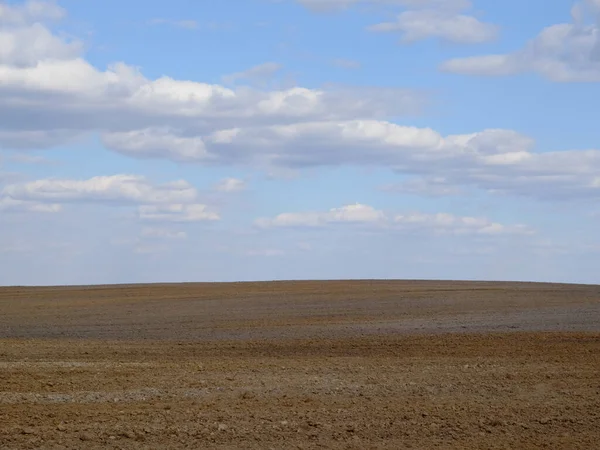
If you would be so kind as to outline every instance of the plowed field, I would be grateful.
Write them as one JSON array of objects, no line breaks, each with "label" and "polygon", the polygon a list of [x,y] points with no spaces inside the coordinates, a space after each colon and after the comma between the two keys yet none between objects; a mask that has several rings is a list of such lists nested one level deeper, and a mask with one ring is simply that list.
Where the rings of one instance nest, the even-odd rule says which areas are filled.
[{"label": "plowed field", "polygon": [[365,449],[535,449],[595,449],[600,441],[600,286],[507,283],[397,281],[335,281],[329,282],[300,282],[28,288],[0,288],[0,449],[116,448]]}]

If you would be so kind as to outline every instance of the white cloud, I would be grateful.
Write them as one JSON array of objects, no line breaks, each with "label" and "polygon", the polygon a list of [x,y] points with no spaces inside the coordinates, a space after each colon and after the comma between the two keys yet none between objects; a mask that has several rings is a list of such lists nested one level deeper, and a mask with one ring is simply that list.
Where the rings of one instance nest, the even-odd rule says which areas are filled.
[{"label": "white cloud", "polygon": [[494,39],[498,32],[498,27],[492,24],[483,22],[472,16],[457,13],[453,11],[441,10],[411,10],[400,13],[394,22],[385,22],[368,27],[369,31],[380,32],[400,32],[402,36],[402,42],[409,43],[434,37],[455,43],[472,44],[486,42]]},{"label": "white cloud", "polygon": [[[571,23],[563,23],[550,26],[544,29],[521,49],[512,53],[487,55],[452,59],[443,63],[440,67],[443,71],[470,75],[493,76],[503,76],[531,72],[536,73],[550,80],[557,82],[600,82],[600,21],[593,24],[586,24],[582,19],[583,9],[579,3],[580,8],[576,8],[573,14],[575,21]],[[588,0],[586,5],[600,17],[600,7],[597,2]]]},{"label": "white cloud", "polygon": [[[223,165],[216,172],[234,175],[249,167],[263,169],[268,173],[303,173],[302,168],[347,166],[384,168],[413,177],[393,189],[420,195],[450,195],[465,184],[498,193],[525,195],[543,199],[569,199],[564,211],[572,212],[571,200],[588,198],[593,208],[600,198],[600,161],[598,150],[555,151],[551,148],[536,149],[531,139],[509,130],[485,130],[463,135],[443,135],[433,129],[401,126],[384,120],[400,114],[418,112],[424,98],[411,91],[324,87],[320,88],[260,89],[241,86],[256,81],[256,76],[237,77],[237,87],[145,75],[145,70],[120,62],[107,66],[94,65],[85,55],[85,44],[63,37],[41,21],[63,15],[24,9],[9,19],[3,9],[0,22],[0,147],[24,162],[37,162],[26,150],[59,146],[77,139],[102,137],[106,147],[135,158],[159,158],[201,165]],[[503,247],[504,240],[485,240],[478,237],[530,233],[529,229],[500,220],[456,215],[390,211],[359,204],[309,212],[291,212],[263,219],[266,228],[321,227],[327,231],[303,233],[288,229],[279,233],[242,229],[218,228],[208,233],[192,233],[198,222],[219,220],[219,214],[203,203],[227,202],[227,197],[206,189],[206,198],[187,182],[165,183],[132,175],[71,179],[29,180],[0,172],[1,248],[18,250],[25,241],[31,250],[19,266],[14,254],[4,259],[4,282],[90,282],[109,282],[155,278],[182,279],[200,275],[207,279],[251,277],[290,276],[438,275],[510,276],[495,266],[506,266],[520,246]],[[462,38],[450,27],[457,16],[470,17],[467,2],[449,7],[432,1],[349,1],[337,1],[337,6],[400,6],[408,18],[424,17],[434,9],[440,21],[434,31],[422,30],[412,22],[403,22],[415,40],[435,35],[444,40],[478,40],[472,37]],[[87,251],[70,265],[38,244],[60,240],[66,226],[86,226],[93,222],[86,239],[70,236],[74,246]],[[566,264],[562,257],[555,275],[545,270],[546,257],[526,268],[512,268],[509,274],[552,277],[567,268],[573,277],[594,261],[572,258]],[[489,266],[479,257],[471,267],[445,263],[457,260],[450,252],[485,252]],[[577,224],[579,241],[591,223],[580,223],[567,213],[549,242],[565,231],[564,220]],[[238,256],[276,256],[282,253],[299,256],[282,267],[277,258],[256,259],[255,265]],[[436,242],[427,253],[428,235],[460,236],[444,249]],[[441,269],[436,273],[415,269],[414,254],[434,262]],[[150,257],[130,258],[130,250],[142,253],[173,252],[156,256],[161,265],[145,266]],[[126,249],[106,245],[107,241],[130,238]],[[187,263],[200,247],[204,257],[191,266]],[[237,182],[222,182],[225,192],[240,188]],[[118,222],[113,211],[95,205],[119,205]],[[317,9],[328,1],[304,0]],[[508,205],[511,213],[521,211],[522,203]],[[225,242],[231,251],[227,254],[215,250]],[[345,230],[361,230],[361,239]],[[348,263],[338,270],[340,256]],[[48,169],[29,167],[33,174]],[[498,243],[495,255],[487,250]],[[403,252],[389,252],[391,248],[402,248]],[[40,216],[24,216],[39,210]],[[131,222],[132,213],[141,221]],[[352,67],[352,62],[336,62]]]},{"label": "white cloud", "polygon": [[316,12],[325,12],[342,10],[359,3],[359,0],[297,0],[297,2],[309,9]]},{"label": "white cloud", "polygon": [[[262,127],[236,128],[219,131],[203,137],[203,143],[213,162],[224,164],[249,164],[266,167],[298,168],[335,165],[382,166],[391,168],[400,173],[445,178],[448,185],[472,185],[485,189],[540,198],[600,197],[600,189],[596,184],[597,173],[600,169],[600,150],[578,150],[538,153],[533,151],[534,141],[528,137],[510,130],[486,130],[471,134],[443,136],[429,128],[408,127],[376,120],[310,122]],[[173,136],[174,141],[181,136]]]},{"label": "white cloud", "polygon": [[183,231],[176,231],[168,229],[162,228],[144,227],[141,232],[141,237],[148,239],[187,239],[187,233]]},{"label": "white cloud", "polygon": [[471,2],[467,0],[296,0],[302,5],[315,12],[332,12],[344,10],[356,5],[383,6],[393,6],[405,8],[393,22],[385,22],[369,26],[368,30],[376,32],[398,32],[402,34],[402,42],[407,43],[430,38],[437,38],[456,43],[470,44],[486,42],[495,38],[498,33],[498,27],[492,24],[483,22],[471,15],[460,13],[471,6]]},{"label": "white cloud", "polygon": [[[40,22],[30,23],[23,13],[18,13],[23,19],[11,19],[12,25],[1,28],[0,37],[0,148],[20,150],[48,148],[71,142],[73,139],[100,132],[108,148],[133,156],[142,157],[166,156],[177,161],[204,161],[203,136],[234,127],[292,123],[305,121],[380,117],[419,112],[424,103],[424,95],[415,91],[399,89],[365,89],[343,88],[311,89],[300,87],[269,90],[239,86],[231,88],[215,84],[175,79],[165,76],[155,79],[146,78],[139,68],[120,62],[109,65],[106,70],[100,70],[85,59],[82,44],[54,34]],[[251,81],[278,71],[277,63],[268,63],[234,75],[233,79]],[[172,142],[164,139],[174,134],[196,139]]]},{"label": "white cloud", "polygon": [[45,1],[29,0],[19,4],[14,4],[0,3],[0,23],[12,25],[19,25],[31,23],[40,20],[60,20],[66,15],[66,11],[53,1]]},{"label": "white cloud", "polygon": [[445,213],[429,214],[414,212],[406,214],[391,215],[367,205],[355,204],[332,209],[326,212],[315,212],[283,213],[271,218],[260,218],[255,221],[255,225],[261,228],[285,228],[289,227],[306,228],[330,226],[337,224],[357,224],[370,226],[389,231],[394,230],[414,233],[423,232],[441,235],[505,235],[509,234],[520,235],[526,235],[534,233],[532,229],[523,225],[503,225],[482,217],[463,217]]},{"label": "white cloud", "polygon": [[121,174],[119,175],[94,177],[86,180],[64,179],[45,179],[22,183],[11,184],[4,187],[0,192],[0,207],[5,209],[47,212],[59,212],[63,203],[77,203],[86,204],[95,203],[138,206],[138,217],[142,220],[173,222],[187,222],[212,221],[220,219],[218,213],[209,210],[208,206],[200,203],[197,189],[186,181],[181,180],[160,184],[154,184],[142,176]]},{"label": "white cloud", "polygon": [[334,208],[326,212],[283,213],[272,219],[265,218],[257,219],[255,224],[261,228],[278,227],[319,227],[334,223],[374,224],[384,222],[386,218],[384,213],[375,209],[369,205],[357,204],[351,205],[347,205],[340,208]]},{"label": "white cloud", "polygon": [[36,23],[30,26],[19,28],[12,28],[10,27],[0,30],[0,64],[15,66],[21,68],[33,67],[42,58],[46,59],[67,60],[75,57],[80,54],[82,47],[82,43],[78,41],[66,41],[53,35],[49,30],[39,23]]},{"label": "white cloud", "polygon": [[45,179],[19,184],[14,184],[4,187],[1,192],[2,196],[17,200],[29,201],[76,202],[108,202],[141,204],[193,202],[197,197],[197,190],[186,181],[180,180],[155,186],[142,176],[122,174],[110,176],[98,176],[85,180],[63,179]]},{"label": "white cloud", "polygon": [[0,212],[23,212],[46,213],[56,213],[61,211],[63,207],[59,204],[53,203],[43,203],[35,201],[28,201],[18,200],[8,197],[0,197]]},{"label": "white cloud", "polygon": [[446,213],[429,214],[417,213],[411,213],[403,215],[396,215],[393,219],[393,223],[402,229],[414,231],[430,231],[436,234],[448,234],[459,235],[474,234],[478,235],[533,234],[533,230],[525,225],[505,225],[493,222],[487,218],[479,217],[461,217]]},{"label": "white cloud", "polygon": [[341,11],[357,5],[380,6],[399,6],[411,8],[419,8],[438,7],[448,9],[462,9],[470,6],[470,0],[295,0],[300,4],[314,12],[330,12]]},{"label": "white cloud", "polygon": [[459,195],[463,192],[457,185],[446,178],[438,176],[418,178],[399,183],[390,184],[382,186],[382,190],[390,192],[429,197],[438,197]]},{"label": "white cloud", "polygon": [[203,141],[201,137],[178,137],[171,133],[168,129],[162,128],[147,128],[140,130],[134,130],[122,132],[103,133],[102,140],[104,146],[122,154],[133,157],[142,158],[149,158],[160,157],[180,162],[208,161],[212,158],[207,152]]},{"label": "white cloud", "polygon": [[[0,144],[6,148],[40,148],[54,146],[73,137],[96,131],[106,131],[105,141],[108,145],[132,154],[136,152],[135,144],[124,145],[124,139],[138,140],[155,138],[134,130],[145,130],[149,128],[186,129],[188,133],[202,134],[233,126],[238,126],[355,117],[374,117],[418,111],[422,104],[421,96],[410,91],[393,89],[352,91],[352,89],[322,90],[297,87],[285,90],[262,91],[246,88],[230,89],[220,86],[163,77],[153,81],[145,79],[138,70],[121,63],[114,65],[102,73],[82,59],[67,60],[41,60],[33,67],[24,68],[0,64],[0,102],[4,105],[0,115]],[[30,129],[31,124],[15,119],[34,112],[37,118],[35,131]],[[197,159],[203,154],[201,147],[194,146],[181,157]],[[60,136],[53,130],[63,130]]]},{"label": "white cloud", "polygon": [[234,178],[227,178],[220,181],[214,186],[214,190],[221,192],[238,192],[242,191],[246,189],[246,183],[242,180]]},{"label": "white cloud", "polygon": [[138,207],[139,218],[146,221],[167,222],[191,222],[214,221],[220,220],[219,214],[209,210],[207,206],[203,204],[163,204],[161,205],[143,205]]},{"label": "white cloud", "polygon": [[239,80],[243,80],[262,81],[271,78],[276,73],[281,70],[283,66],[281,64],[274,62],[267,62],[252,67],[246,70],[223,76],[222,79],[225,83],[233,83]]},{"label": "white cloud", "polygon": [[[251,165],[272,173],[317,166],[347,165],[388,167],[400,173],[419,176],[426,180],[443,177],[449,186],[472,185],[499,193],[526,195],[538,198],[597,198],[600,191],[596,179],[600,163],[598,150],[534,152],[532,140],[509,130],[485,130],[471,134],[443,136],[431,129],[402,126],[377,119],[419,109],[421,98],[410,91],[362,88],[293,89],[266,91],[242,87],[231,89],[222,86],[162,77],[155,80],[146,79],[137,68],[119,62],[102,71],[88,63],[82,56],[54,59],[41,56],[34,66],[22,67],[6,63],[0,65],[0,147],[11,149],[40,148],[57,145],[90,133],[101,132],[104,145],[109,149],[137,158],[163,158],[181,162],[228,165]],[[111,195],[123,200],[115,191],[92,192],[97,201],[110,201]],[[431,9],[431,2],[402,2],[403,7]],[[469,5],[443,5],[441,1],[438,5],[443,11],[454,11]],[[148,189],[136,185],[137,181],[128,180],[129,189]],[[173,199],[173,204],[193,203],[197,201]],[[35,121],[23,120],[23,117],[35,117]],[[113,186],[124,181],[111,180]]]}]

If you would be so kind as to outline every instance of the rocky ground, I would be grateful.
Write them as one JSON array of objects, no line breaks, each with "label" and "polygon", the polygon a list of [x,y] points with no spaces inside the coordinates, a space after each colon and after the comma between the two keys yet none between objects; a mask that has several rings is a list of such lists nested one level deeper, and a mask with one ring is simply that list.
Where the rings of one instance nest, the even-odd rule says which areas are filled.
[{"label": "rocky ground", "polygon": [[594,449],[600,441],[600,287],[513,283],[387,282],[364,281],[138,286],[63,288],[0,288],[0,449],[43,448],[214,448],[475,449],[517,448]]}]

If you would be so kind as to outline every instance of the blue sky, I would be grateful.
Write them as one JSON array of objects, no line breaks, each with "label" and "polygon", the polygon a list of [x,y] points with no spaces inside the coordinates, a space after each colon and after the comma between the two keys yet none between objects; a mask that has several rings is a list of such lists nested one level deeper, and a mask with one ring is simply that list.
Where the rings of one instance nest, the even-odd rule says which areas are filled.
[{"label": "blue sky", "polygon": [[600,252],[600,131],[597,125],[600,91],[600,0],[558,1],[425,0],[358,0],[102,1],[0,1],[0,284],[73,284],[172,281],[211,281],[328,278],[416,278],[599,282]]}]

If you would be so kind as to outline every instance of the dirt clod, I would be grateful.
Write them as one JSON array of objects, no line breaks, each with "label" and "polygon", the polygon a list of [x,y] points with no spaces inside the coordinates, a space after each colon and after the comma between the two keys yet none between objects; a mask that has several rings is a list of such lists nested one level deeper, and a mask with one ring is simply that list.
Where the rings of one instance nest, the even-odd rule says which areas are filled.
[{"label": "dirt clod", "polygon": [[79,439],[82,441],[90,441],[94,440],[94,436],[92,433],[88,432],[84,432],[79,435]]}]

